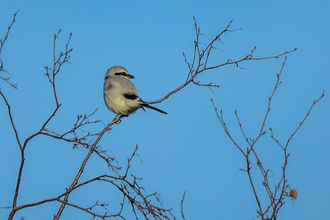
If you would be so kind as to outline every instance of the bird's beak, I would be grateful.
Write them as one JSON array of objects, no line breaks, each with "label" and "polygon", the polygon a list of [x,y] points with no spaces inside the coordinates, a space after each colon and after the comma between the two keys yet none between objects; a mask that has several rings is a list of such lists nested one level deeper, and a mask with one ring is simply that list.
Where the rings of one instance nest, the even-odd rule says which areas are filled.
[{"label": "bird's beak", "polygon": [[135,77],[134,76],[129,74],[129,75],[126,76],[130,79],[134,79]]}]

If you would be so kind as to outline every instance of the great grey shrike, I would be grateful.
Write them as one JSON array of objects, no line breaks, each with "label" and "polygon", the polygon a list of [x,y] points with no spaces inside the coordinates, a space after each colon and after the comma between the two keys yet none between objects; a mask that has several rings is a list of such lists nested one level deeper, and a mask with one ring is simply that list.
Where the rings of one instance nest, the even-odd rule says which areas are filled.
[{"label": "great grey shrike", "polygon": [[135,78],[134,76],[129,74],[125,68],[121,66],[114,66],[107,70],[105,77],[104,88],[104,99],[105,103],[109,110],[118,115],[127,116],[133,113],[138,109],[141,108],[144,110],[143,106],[144,107],[152,109],[164,114],[168,114],[167,113],[159,109],[149,105],[144,101],[140,98],[137,90],[135,86],[129,79]]}]

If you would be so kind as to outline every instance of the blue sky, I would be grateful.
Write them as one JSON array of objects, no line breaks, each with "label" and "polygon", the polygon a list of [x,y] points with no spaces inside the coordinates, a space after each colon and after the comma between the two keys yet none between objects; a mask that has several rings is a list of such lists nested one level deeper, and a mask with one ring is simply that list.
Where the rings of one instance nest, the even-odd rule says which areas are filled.
[{"label": "blue sky", "polygon": [[[330,192],[329,182],[330,134],[329,100],[330,82],[328,63],[330,47],[329,11],[330,5],[329,1],[196,1],[184,2],[170,1],[164,2],[146,1],[142,3],[111,1],[1,1],[0,35],[2,39],[14,13],[20,10],[1,55],[4,67],[11,75],[11,81],[19,86],[16,90],[0,80],[0,87],[11,105],[14,119],[22,141],[40,128],[55,106],[50,85],[46,79],[44,66],[52,66],[53,35],[62,29],[57,45],[58,51],[63,50],[70,33],[73,33],[70,45],[73,49],[71,63],[64,65],[57,80],[59,102],[63,104],[48,128],[61,132],[68,130],[74,123],[78,114],[88,114],[99,108],[92,120],[102,120],[104,124],[94,125],[84,131],[99,131],[116,116],[104,106],[102,89],[105,71],[113,65],[123,65],[135,77],[134,82],[142,98],[149,101],[158,99],[185,82],[188,71],[182,52],[191,60],[195,37],[193,15],[202,31],[210,39],[221,31],[233,20],[231,28],[241,30],[225,34],[212,56],[211,63],[220,63],[245,56],[256,46],[255,57],[276,55],[297,47],[298,51],[289,54],[281,78],[282,82],[274,98],[266,128],[271,127],[279,141],[285,143],[307,112],[313,102],[325,91],[326,95],[315,107],[307,120],[291,142],[287,174],[290,186],[298,190],[298,200],[287,199],[278,219],[325,219],[329,216]],[[137,158],[132,163],[132,173],[144,179],[140,182],[148,193],[158,192],[162,196],[164,207],[173,209],[175,216],[180,219],[180,203],[184,190],[186,194],[184,205],[185,219],[258,219],[256,212],[257,206],[246,174],[238,169],[245,166],[244,158],[225,134],[215,114],[210,97],[218,108],[222,108],[228,128],[239,144],[245,146],[234,113],[236,108],[248,136],[255,138],[259,131],[267,107],[267,103],[284,58],[242,63],[244,69],[228,66],[200,74],[198,81],[222,85],[217,90],[191,85],[156,106],[169,113],[165,115],[149,110],[145,113],[141,110],[126,118],[101,140],[99,145],[108,150],[124,166],[137,144],[138,153],[143,163]],[[22,204],[57,196],[69,186],[87,152],[83,149],[72,150],[72,145],[43,137],[38,137],[27,146],[26,161],[18,203]],[[1,141],[0,166],[0,206],[11,205],[20,160],[19,151],[7,114],[5,103],[1,99],[0,104]],[[116,191],[101,184],[93,184],[72,195],[69,200],[88,207],[97,200],[110,202],[110,208],[117,207],[119,195]],[[265,167],[274,171],[269,183],[274,185],[280,177],[281,164],[283,160],[282,152],[267,133],[256,147]],[[50,219],[60,206],[57,202],[19,211],[14,219]],[[86,180],[109,170],[94,154],[88,163],[82,179]],[[91,219],[90,215],[68,207],[61,219]],[[261,182],[260,171],[254,166],[253,173],[262,201],[266,202],[265,192]],[[7,218],[9,210],[0,208],[0,219]],[[207,44],[209,39],[201,37],[201,42]]]}]

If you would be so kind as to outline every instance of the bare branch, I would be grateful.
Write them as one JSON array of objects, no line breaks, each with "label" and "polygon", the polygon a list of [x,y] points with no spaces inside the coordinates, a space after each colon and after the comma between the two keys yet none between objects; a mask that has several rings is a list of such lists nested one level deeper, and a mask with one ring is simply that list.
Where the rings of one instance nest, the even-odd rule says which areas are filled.
[{"label": "bare branch", "polygon": [[214,108],[216,114],[224,130],[227,135],[231,140],[233,143],[240,151],[244,156],[246,156],[245,152],[243,150],[235,141],[231,136],[225,122],[223,118],[223,113],[221,108],[220,113],[220,114],[219,116],[218,110],[215,106],[215,105],[212,99],[211,100],[212,104]]},{"label": "bare branch", "polygon": [[11,29],[13,25],[16,20],[16,15],[18,14],[19,10],[16,10],[18,11],[14,14],[12,22],[9,26],[7,30],[7,32],[4,38],[5,39],[0,39],[0,56],[3,48],[3,46],[7,39],[9,35],[10,29]]},{"label": "bare branch", "polygon": [[[7,101],[2,93],[1,94],[6,103],[8,110],[9,117],[11,121],[14,131],[15,131],[16,139],[19,145],[20,149],[21,157],[21,161],[18,174],[16,185],[15,192],[13,200],[13,204],[12,209],[9,215],[9,220],[13,219],[14,216],[17,210],[19,210],[17,206],[17,201],[20,187],[21,183],[21,179],[23,171],[25,160],[25,149],[29,141],[33,139],[35,137],[41,134],[42,134],[45,129],[45,127],[48,123],[55,115],[61,105],[59,104],[57,100],[57,96],[55,88],[55,77],[59,70],[62,65],[69,60],[70,56],[69,55],[72,50],[71,48],[69,51],[68,47],[69,41],[70,43],[71,33],[68,42],[66,46],[66,52],[64,53],[61,52],[58,59],[54,65],[53,71],[51,77],[50,76],[48,72],[49,68],[47,68],[47,74],[46,74],[51,81],[53,89],[56,105],[55,109],[50,116],[46,121],[41,127],[40,130],[31,135],[27,138],[25,140],[23,144],[23,145],[20,143],[16,128],[15,128],[10,109],[10,107]],[[57,37],[54,37],[54,47],[55,49],[56,38]],[[57,35],[54,35],[57,36],[61,32],[59,31]],[[55,50],[54,53],[55,55]]]},{"label": "bare branch", "polygon": [[186,192],[185,190],[181,201],[181,211],[182,219],[185,220],[183,208],[183,203],[185,198]]},{"label": "bare branch", "polygon": [[[244,131],[236,110],[235,109],[235,113],[239,127],[244,138],[248,146],[246,154],[242,149],[231,136],[225,123],[222,114],[222,110],[218,113],[213,101],[211,100],[217,116],[225,132],[230,139],[233,143],[240,151],[245,157],[246,163],[246,169],[240,169],[247,172],[250,184],[252,188],[258,207],[257,214],[263,219],[276,219],[280,209],[285,203],[284,196],[288,196],[290,194],[286,191],[289,189],[288,180],[286,176],[286,169],[288,162],[288,158],[291,154],[286,151],[290,142],[293,137],[303,124],[309,115],[315,104],[319,102],[324,96],[324,90],[320,97],[316,100],[315,100],[302,121],[301,121],[299,125],[291,135],[284,146],[274,137],[274,133],[271,127],[269,129],[271,134],[270,136],[280,147],[283,151],[284,155],[284,162],[282,168],[282,175],[274,189],[271,189],[268,181],[270,169],[265,169],[262,164],[257,153],[254,148],[254,146],[259,139],[267,132],[264,130],[271,108],[271,104],[276,91],[281,83],[280,79],[287,57],[285,56],[284,60],[281,67],[280,72],[276,74],[277,78],[274,88],[271,95],[268,99],[268,104],[265,116],[264,116],[259,133],[255,139],[247,136]],[[258,196],[258,193],[255,188],[255,183],[252,178],[250,163],[251,165],[251,152],[254,157],[257,161],[257,165],[261,172],[263,179],[262,183],[266,191],[269,198],[269,204],[265,210],[263,211],[261,203]],[[253,50],[248,58],[252,59]],[[287,54],[286,52],[281,55]]]},{"label": "bare branch", "polygon": [[287,57],[286,55],[282,64],[282,66],[279,73],[277,75],[276,73],[277,79],[277,81],[276,81],[274,89],[271,95],[268,99],[269,100],[266,113],[262,124],[261,126],[260,133],[258,134],[262,134],[265,132],[263,131],[266,123],[266,121],[268,117],[268,115],[271,109],[270,106],[271,106],[271,102],[276,91],[281,83],[280,79],[285,63],[287,59]]},{"label": "bare branch", "polygon": [[321,95],[318,99],[314,101],[304,118],[300,123],[299,125],[296,129],[291,135],[289,139],[288,139],[286,144],[285,147],[286,148],[288,147],[289,143],[293,137],[301,127],[304,123],[309,115],[311,111],[315,105],[316,104],[325,96],[325,92],[324,89]]},{"label": "bare branch", "polygon": [[[2,39],[0,39],[0,58],[4,44],[8,38],[9,34],[10,31],[13,25],[16,20],[16,15],[18,14],[19,10],[14,14],[12,22],[9,26],[6,33],[5,37]],[[14,88],[17,89],[17,84],[14,84],[9,81],[10,79],[10,77],[4,77],[0,76],[0,79],[4,80],[6,82]],[[3,67],[3,63],[1,59],[0,60],[0,72],[2,72],[6,73],[10,75],[8,71],[6,71]]]},{"label": "bare branch", "polygon": [[195,81],[196,77],[200,74],[208,70],[216,69],[225,66],[230,65],[234,65],[240,68],[239,64],[245,61],[260,60],[271,59],[275,59],[281,57],[285,55],[293,52],[297,50],[297,48],[277,55],[266,57],[254,57],[252,53],[256,50],[256,46],[248,55],[236,60],[232,60],[228,59],[226,62],[216,65],[212,66],[208,66],[208,61],[212,50],[216,48],[214,45],[217,41],[221,41],[221,36],[226,33],[235,31],[237,30],[230,30],[229,28],[233,21],[230,21],[224,30],[217,35],[203,48],[200,48],[201,44],[199,40],[199,36],[201,35],[200,29],[197,25],[196,19],[194,17],[195,25],[195,29],[196,39],[194,42],[194,51],[193,58],[190,64],[188,61],[185,53],[183,53],[184,59],[188,67],[188,72],[186,80],[182,85],[171,91],[161,99],[154,101],[147,102],[148,104],[152,104],[159,103],[167,99],[172,95],[176,93],[185,87],[189,84],[192,83],[199,86],[214,87],[220,87],[220,85],[214,85],[212,82],[204,84],[199,81]]},{"label": "bare branch", "polygon": [[[97,109],[89,115],[78,115],[76,121],[71,129],[61,134],[58,133],[45,128],[41,131],[40,130],[40,134],[48,136],[56,139],[63,140],[67,142],[71,142],[74,144],[73,147],[74,148],[80,145],[88,149],[90,145],[86,142],[88,137],[99,135],[97,134],[92,134],[89,132],[83,136],[78,135],[78,130],[81,130],[84,126],[101,122],[102,121],[98,120],[90,121],[89,118],[95,114],[95,112],[99,109]],[[70,135],[74,136],[72,137],[66,137]]]},{"label": "bare branch", "polygon": [[[121,117],[115,117],[113,121],[106,126],[99,135],[95,142],[93,144],[89,152],[86,156],[80,167],[80,168],[77,174],[69,188],[67,189],[68,195],[67,193],[65,197],[64,200],[66,203],[70,194],[73,190],[74,188],[77,184],[84,170],[86,164],[90,157],[94,151],[96,146],[106,131],[114,124],[118,123],[121,119]],[[65,203],[62,203],[62,204],[58,211],[56,215],[56,218],[59,219],[65,207]]]},{"label": "bare branch", "polygon": [[22,148],[22,147],[16,127],[14,123],[13,117],[11,112],[11,108],[10,105],[2,92],[0,88],[0,94],[5,102],[6,106],[7,106],[8,114],[12,127],[13,130],[15,134],[16,140],[17,143],[21,150]]},{"label": "bare branch", "polygon": [[[66,206],[70,206],[88,213],[94,218],[99,218],[103,219],[115,217],[125,219],[122,213],[124,206],[128,203],[136,219],[142,216],[146,219],[175,219],[170,209],[163,208],[161,196],[156,192],[147,195],[144,188],[140,183],[142,179],[133,175],[130,171],[132,161],[137,155],[138,145],[127,160],[126,168],[119,167],[115,158],[108,155],[98,144],[106,132],[112,129],[113,125],[121,123],[122,116],[117,116],[97,133],[88,132],[81,134],[81,130],[91,124],[99,123],[101,120],[90,120],[91,116],[95,114],[96,110],[88,115],[78,115],[71,128],[63,132],[58,132],[48,128],[48,124],[55,116],[61,105],[57,96],[56,77],[64,64],[70,62],[72,49],[69,45],[72,34],[68,38],[64,52],[56,53],[56,42],[61,30],[54,34],[53,51],[53,63],[51,68],[45,65],[47,79],[51,85],[56,106],[50,115],[36,132],[31,135],[21,144],[11,113],[10,105],[0,89],[0,94],[7,105],[8,113],[21,153],[21,160],[12,207],[3,207],[12,209],[8,219],[12,219],[18,210],[51,202],[59,202],[60,206],[53,219],[59,220]],[[243,155],[246,162],[246,169],[240,169],[246,172],[258,206],[257,213],[264,219],[270,215],[274,219],[285,202],[283,197],[288,195],[288,181],[285,173],[288,159],[287,147],[290,141],[305,121],[315,104],[324,96],[324,91],[319,99],[315,101],[298,127],[291,135],[284,147],[274,136],[270,127],[271,138],[280,146],[284,153],[283,175],[273,189],[269,185],[268,179],[272,172],[263,166],[254,147],[255,143],[266,133],[265,128],[270,109],[272,99],[280,84],[280,77],[286,61],[286,55],[296,50],[296,48],[277,55],[266,57],[254,57],[255,46],[247,55],[235,60],[229,60],[211,66],[209,61],[213,50],[218,50],[215,44],[222,41],[221,37],[226,33],[238,30],[231,30],[232,21],[218,34],[213,38],[208,38],[201,31],[194,17],[194,25],[196,38],[194,42],[194,51],[190,63],[183,52],[184,60],[188,68],[187,78],[182,85],[167,93],[163,98],[147,103],[152,104],[162,102],[185,87],[189,84],[211,88],[221,86],[211,83],[202,83],[196,79],[200,73],[228,65],[234,65],[239,68],[244,61],[274,59],[285,56],[283,64],[276,81],[274,90],[268,100],[268,106],[259,133],[255,139],[248,136],[244,130],[236,109],[235,113],[238,125],[247,145],[246,150],[234,140],[224,120],[222,108],[219,113],[212,99],[212,103],[217,116],[226,134]],[[25,159],[24,152],[29,141],[39,135],[43,135],[67,142],[73,143],[73,148],[80,146],[89,149],[69,187],[61,194],[56,197],[18,206],[17,203]],[[119,190],[122,194],[120,207],[114,214],[108,210],[108,203],[96,201],[85,207],[68,201],[72,191],[95,182],[103,182]],[[110,174],[105,174],[95,177],[84,182],[80,182],[88,161],[94,152],[108,165]],[[270,200],[265,210],[260,202],[251,171],[251,159],[256,159],[263,178],[263,184]],[[1,39],[0,56],[2,47],[15,20],[16,13],[3,42]],[[186,192],[184,192],[181,202],[181,215],[184,220],[183,205]],[[210,43],[205,44],[200,42],[201,35],[206,37]],[[103,212],[96,212],[99,207],[104,208]],[[91,136],[96,136],[96,140],[91,140]],[[8,81],[10,79],[1,77],[4,81]]]}]

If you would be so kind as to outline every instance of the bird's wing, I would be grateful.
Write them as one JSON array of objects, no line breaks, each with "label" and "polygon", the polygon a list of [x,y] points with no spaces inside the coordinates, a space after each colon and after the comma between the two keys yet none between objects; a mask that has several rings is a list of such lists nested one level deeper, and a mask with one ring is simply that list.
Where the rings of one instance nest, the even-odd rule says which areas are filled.
[{"label": "bird's wing", "polygon": [[139,96],[135,94],[129,93],[123,93],[122,95],[126,98],[131,100],[135,100],[139,99]]}]

